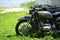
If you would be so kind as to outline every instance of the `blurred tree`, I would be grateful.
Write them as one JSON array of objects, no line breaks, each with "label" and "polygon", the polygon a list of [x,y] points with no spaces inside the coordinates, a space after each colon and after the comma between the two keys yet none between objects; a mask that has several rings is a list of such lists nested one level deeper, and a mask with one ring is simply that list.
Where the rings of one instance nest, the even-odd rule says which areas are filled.
[{"label": "blurred tree", "polygon": [[27,7],[28,8],[34,5],[36,3],[34,2],[29,2],[27,3],[23,3],[19,6],[23,7]]}]

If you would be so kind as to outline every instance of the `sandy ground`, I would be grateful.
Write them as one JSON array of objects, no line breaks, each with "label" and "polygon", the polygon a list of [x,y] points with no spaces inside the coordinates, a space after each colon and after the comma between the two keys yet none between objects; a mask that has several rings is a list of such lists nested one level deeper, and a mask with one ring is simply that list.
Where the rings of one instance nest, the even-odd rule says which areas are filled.
[{"label": "sandy ground", "polygon": [[4,9],[5,10],[1,13],[10,12],[15,12],[24,11],[24,8],[8,8]]}]

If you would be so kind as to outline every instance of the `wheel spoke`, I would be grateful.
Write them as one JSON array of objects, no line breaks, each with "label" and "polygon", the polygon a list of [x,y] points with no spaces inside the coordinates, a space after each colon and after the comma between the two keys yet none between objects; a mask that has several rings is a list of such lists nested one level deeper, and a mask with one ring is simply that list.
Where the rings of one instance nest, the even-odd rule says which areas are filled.
[{"label": "wheel spoke", "polygon": [[19,29],[18,30],[20,34],[24,34],[24,35],[28,33],[28,32],[31,27],[31,26],[28,22],[24,22],[19,25]]}]

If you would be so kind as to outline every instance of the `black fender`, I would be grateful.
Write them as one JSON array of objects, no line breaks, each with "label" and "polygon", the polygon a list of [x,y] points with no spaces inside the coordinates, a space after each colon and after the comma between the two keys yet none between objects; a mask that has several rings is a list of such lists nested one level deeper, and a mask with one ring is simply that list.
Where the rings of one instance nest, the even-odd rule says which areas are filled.
[{"label": "black fender", "polygon": [[60,12],[56,12],[52,14],[54,15],[53,16],[57,18],[58,17],[60,17]]},{"label": "black fender", "polygon": [[24,20],[28,20],[32,17],[28,16],[24,16],[20,18],[19,17],[18,21]]}]

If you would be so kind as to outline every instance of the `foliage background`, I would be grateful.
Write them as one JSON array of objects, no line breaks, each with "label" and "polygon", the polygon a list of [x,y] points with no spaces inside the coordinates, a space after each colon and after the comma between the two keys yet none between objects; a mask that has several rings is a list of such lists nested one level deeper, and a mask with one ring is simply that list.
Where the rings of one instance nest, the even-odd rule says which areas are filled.
[{"label": "foliage background", "polygon": [[28,8],[34,5],[36,3],[34,2],[30,2],[26,3],[23,3],[19,6]]}]

